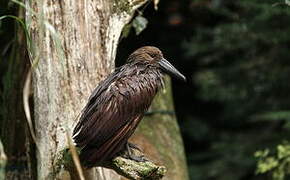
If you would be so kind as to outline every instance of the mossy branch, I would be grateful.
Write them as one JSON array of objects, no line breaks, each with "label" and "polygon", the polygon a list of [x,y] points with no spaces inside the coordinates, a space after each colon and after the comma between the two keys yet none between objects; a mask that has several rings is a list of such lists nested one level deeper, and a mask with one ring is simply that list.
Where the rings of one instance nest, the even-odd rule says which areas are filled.
[{"label": "mossy branch", "polygon": [[[143,162],[138,162],[133,160],[127,159],[121,156],[116,156],[112,161],[107,163],[102,167],[105,167],[111,169],[115,171],[119,174],[131,180],[158,180],[162,178],[165,174],[167,169],[163,166],[156,165],[155,163],[150,160]],[[63,150],[59,158],[59,160],[56,166],[58,166],[56,168],[57,174],[63,174],[63,171],[69,171],[70,177],[72,177],[72,179],[78,179],[78,175],[76,173],[76,169],[70,152],[68,149],[64,149],[66,150]],[[59,175],[55,175],[58,176],[59,178]]]},{"label": "mossy branch", "polygon": [[127,159],[120,156],[118,156],[112,160],[112,167],[115,171],[121,175],[126,177],[132,180],[139,180],[143,179],[158,180],[162,178],[165,174],[167,169],[163,166],[159,166],[155,164],[151,161],[141,162],[137,162],[133,160]]}]

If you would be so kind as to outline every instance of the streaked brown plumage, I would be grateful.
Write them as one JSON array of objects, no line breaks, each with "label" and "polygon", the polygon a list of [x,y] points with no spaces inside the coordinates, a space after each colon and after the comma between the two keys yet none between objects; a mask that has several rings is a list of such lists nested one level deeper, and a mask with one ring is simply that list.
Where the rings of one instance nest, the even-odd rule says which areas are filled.
[{"label": "streaked brown plumage", "polygon": [[80,159],[85,166],[90,167],[98,165],[105,161],[112,159],[115,155],[126,147],[129,138],[135,130],[140,121],[150,105],[154,97],[163,84],[163,73],[166,73],[177,78],[185,80],[185,77],[180,73],[167,61],[163,57],[162,53],[158,48],[150,46],[146,46],[138,49],[129,56],[128,63],[117,69],[96,87],[89,99],[73,132],[73,137],[77,146],[81,148]]}]

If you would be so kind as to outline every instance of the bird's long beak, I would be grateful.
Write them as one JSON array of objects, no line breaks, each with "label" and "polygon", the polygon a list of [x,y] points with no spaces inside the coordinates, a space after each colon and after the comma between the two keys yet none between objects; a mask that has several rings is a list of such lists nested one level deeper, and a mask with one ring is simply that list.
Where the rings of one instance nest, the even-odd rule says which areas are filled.
[{"label": "bird's long beak", "polygon": [[184,75],[179,72],[176,68],[165,59],[164,58],[162,59],[158,62],[162,70],[169,75],[177,79],[181,80],[186,81],[186,79]]}]

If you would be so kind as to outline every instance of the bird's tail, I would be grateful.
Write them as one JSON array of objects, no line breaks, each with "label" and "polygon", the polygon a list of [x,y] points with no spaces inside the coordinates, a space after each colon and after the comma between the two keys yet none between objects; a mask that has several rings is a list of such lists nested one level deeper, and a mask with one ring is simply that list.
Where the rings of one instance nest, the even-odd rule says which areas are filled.
[{"label": "bird's tail", "polygon": [[110,140],[103,144],[102,146],[98,147],[90,147],[88,146],[83,148],[80,153],[80,159],[83,165],[88,168],[95,166],[100,166],[109,161],[116,156],[116,154],[124,149],[127,142],[127,140],[122,140],[118,138],[117,143],[116,140],[117,139],[113,138]]}]

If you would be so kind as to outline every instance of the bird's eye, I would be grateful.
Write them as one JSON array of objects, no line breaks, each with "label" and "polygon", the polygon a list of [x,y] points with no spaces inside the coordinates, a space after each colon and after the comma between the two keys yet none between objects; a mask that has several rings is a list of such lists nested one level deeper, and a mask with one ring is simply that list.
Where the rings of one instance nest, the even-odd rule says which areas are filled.
[{"label": "bird's eye", "polygon": [[152,58],[156,57],[156,54],[149,54]]}]

